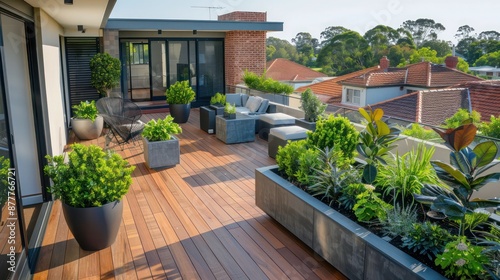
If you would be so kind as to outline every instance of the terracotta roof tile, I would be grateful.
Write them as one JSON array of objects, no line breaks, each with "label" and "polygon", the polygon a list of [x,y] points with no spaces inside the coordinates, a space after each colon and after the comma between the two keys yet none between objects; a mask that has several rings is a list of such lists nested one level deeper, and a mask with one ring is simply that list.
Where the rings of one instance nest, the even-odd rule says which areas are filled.
[{"label": "terracotta roof tile", "polygon": [[305,66],[296,63],[286,59],[280,58],[267,62],[266,69],[266,76],[279,81],[311,81],[317,78],[323,77],[327,77],[327,75],[313,70]]},{"label": "terracotta roof tile", "polygon": [[365,87],[369,87],[392,86],[397,86],[405,83],[405,72],[401,71],[395,72],[372,72],[365,75],[358,76],[344,81],[343,84],[355,85]]},{"label": "terracotta roof tile", "polygon": [[417,108],[419,93],[415,92],[408,94],[398,97],[375,104],[369,106],[374,110],[379,108],[384,110],[384,114],[389,117],[393,117],[406,120],[413,122],[417,121],[418,117]]},{"label": "terracotta roof tile", "polygon": [[481,115],[481,120],[484,121],[489,122],[492,114],[496,117],[500,116],[500,81],[478,81],[463,83],[458,85],[458,86],[466,88],[469,90],[471,97],[471,103],[472,109],[478,111]]},{"label": "terracotta roof tile", "polygon": [[324,81],[305,86],[297,88],[295,91],[298,92],[302,92],[309,88],[317,95],[326,95],[332,97],[329,99],[338,100],[339,104],[341,99],[342,93],[342,86],[341,82],[348,79],[368,73],[379,69],[377,65],[376,66],[361,70],[341,76],[337,77]]},{"label": "terracotta roof tile", "polygon": [[441,65],[432,64],[430,84],[430,87],[448,87],[455,84],[473,81],[483,81],[483,79],[475,76],[470,75],[458,70],[449,68]]}]

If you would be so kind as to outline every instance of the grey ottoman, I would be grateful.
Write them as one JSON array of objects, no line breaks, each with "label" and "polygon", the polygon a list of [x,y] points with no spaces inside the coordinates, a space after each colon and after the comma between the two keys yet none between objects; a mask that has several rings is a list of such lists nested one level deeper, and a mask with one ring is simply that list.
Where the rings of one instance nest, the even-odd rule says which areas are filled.
[{"label": "grey ottoman", "polygon": [[286,114],[282,113],[273,113],[271,114],[264,114],[259,117],[258,132],[260,138],[267,141],[270,129],[278,127],[287,126],[294,126],[296,118]]},{"label": "grey ottoman", "polygon": [[288,126],[273,128],[270,129],[268,147],[268,154],[271,158],[275,158],[278,150],[278,146],[285,146],[289,140],[294,141],[304,139],[307,137],[307,129],[298,126],[292,125],[294,126]]}]

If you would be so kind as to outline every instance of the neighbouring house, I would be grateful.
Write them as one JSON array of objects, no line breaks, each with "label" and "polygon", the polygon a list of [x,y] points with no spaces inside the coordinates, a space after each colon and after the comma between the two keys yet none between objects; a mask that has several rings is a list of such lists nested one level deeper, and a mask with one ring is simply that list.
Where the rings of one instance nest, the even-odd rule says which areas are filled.
[{"label": "neighbouring house", "polygon": [[452,116],[459,109],[463,108],[470,111],[474,110],[480,113],[482,121],[488,122],[492,115],[496,117],[500,116],[500,81],[473,81],[458,84],[444,89],[419,91],[371,105],[373,109],[379,108],[383,109],[387,116],[393,117],[411,122],[417,122],[432,125],[440,125],[448,118]]},{"label": "neighbouring house", "polygon": [[478,75],[485,76],[489,78],[487,79],[500,79],[500,70],[498,67],[488,66],[478,66],[476,67],[469,67],[469,70]]},{"label": "neighbouring house", "polygon": [[[7,205],[3,199],[8,192],[6,181],[0,184],[0,246],[0,278],[13,279],[29,279],[30,271],[34,267],[52,206],[52,196],[46,191],[51,181],[44,174],[45,155],[58,155],[63,153],[69,138],[69,119],[71,115],[71,106],[81,101],[100,98],[97,91],[91,87],[89,61],[96,53],[105,51],[122,60],[122,75],[121,86],[114,90],[116,94],[135,100],[151,100],[164,98],[163,94],[166,87],[179,80],[189,80],[196,93],[196,105],[206,103],[215,91],[224,91],[225,86],[238,84],[245,68],[259,73],[265,70],[265,44],[267,31],[282,31],[283,23],[266,21],[266,13],[236,12],[220,16],[217,21],[175,20],[108,19],[117,0],[90,0],[84,1],[62,0],[43,1],[35,0],[0,0],[0,167],[9,167],[15,169],[15,189],[9,193],[11,210],[7,211]],[[6,224],[15,224],[10,229]]]},{"label": "neighbouring house", "polygon": [[282,58],[278,58],[267,62],[265,76],[286,84],[292,85],[296,90],[296,88],[310,84],[317,79],[323,79],[329,77],[326,74],[316,71],[292,61]]},{"label": "neighbouring house", "polygon": [[[413,64],[398,68],[389,67],[389,61],[386,57],[382,57],[379,66],[365,69],[330,80],[312,85],[311,88],[315,94],[321,95],[332,96],[326,101],[331,104],[340,104],[355,107],[363,107],[408,94],[417,91],[437,89],[445,88],[459,83],[471,81],[481,81],[481,78],[467,74],[456,69],[458,59],[455,57],[449,57],[445,60],[446,65],[440,65],[427,62],[422,62]],[[304,88],[300,88],[296,90],[301,90]]]}]

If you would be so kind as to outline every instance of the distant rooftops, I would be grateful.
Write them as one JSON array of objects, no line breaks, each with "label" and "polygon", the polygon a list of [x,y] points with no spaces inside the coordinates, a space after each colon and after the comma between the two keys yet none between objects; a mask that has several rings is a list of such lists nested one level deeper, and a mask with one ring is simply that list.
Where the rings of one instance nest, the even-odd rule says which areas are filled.
[{"label": "distant rooftops", "polygon": [[278,58],[268,62],[267,63],[266,77],[268,77],[278,81],[291,81],[295,82],[304,81],[312,81],[318,78],[323,78],[328,77],[326,74],[313,70],[307,67],[286,59],[282,58]]}]

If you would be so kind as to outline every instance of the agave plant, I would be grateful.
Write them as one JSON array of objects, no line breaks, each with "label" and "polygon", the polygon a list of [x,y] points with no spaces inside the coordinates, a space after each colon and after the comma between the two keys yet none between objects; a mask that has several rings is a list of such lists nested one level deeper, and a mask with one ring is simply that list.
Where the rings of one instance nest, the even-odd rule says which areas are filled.
[{"label": "agave plant", "polygon": [[370,184],[374,182],[377,174],[376,164],[379,162],[383,164],[387,164],[383,158],[390,150],[397,146],[391,146],[392,143],[397,140],[400,130],[393,126],[390,126],[382,120],[384,113],[382,109],[369,110],[368,112],[362,108],[359,108],[359,112],[367,120],[367,125],[359,135],[359,142],[356,148],[359,154],[365,157],[367,163],[364,167],[363,172],[363,179],[366,183]]},{"label": "agave plant", "polygon": [[473,141],[477,131],[477,129],[474,125],[469,123],[454,129],[443,130],[435,129],[438,134],[445,140],[445,145],[451,149],[450,158],[450,164],[439,161],[431,161],[438,177],[451,188],[449,190],[438,186],[430,185],[425,185],[421,195],[414,194],[415,200],[425,204],[429,204],[432,210],[443,213],[452,219],[461,220],[460,234],[463,234],[466,214],[478,208],[493,207],[500,205],[500,200],[496,199],[471,199],[473,192],[478,190],[488,183],[493,182],[497,182],[500,178],[500,173],[497,172],[484,175],[486,171],[500,163],[500,161],[495,160],[498,149],[496,145],[493,141],[488,141],[480,143],[473,148],[469,147]]}]

